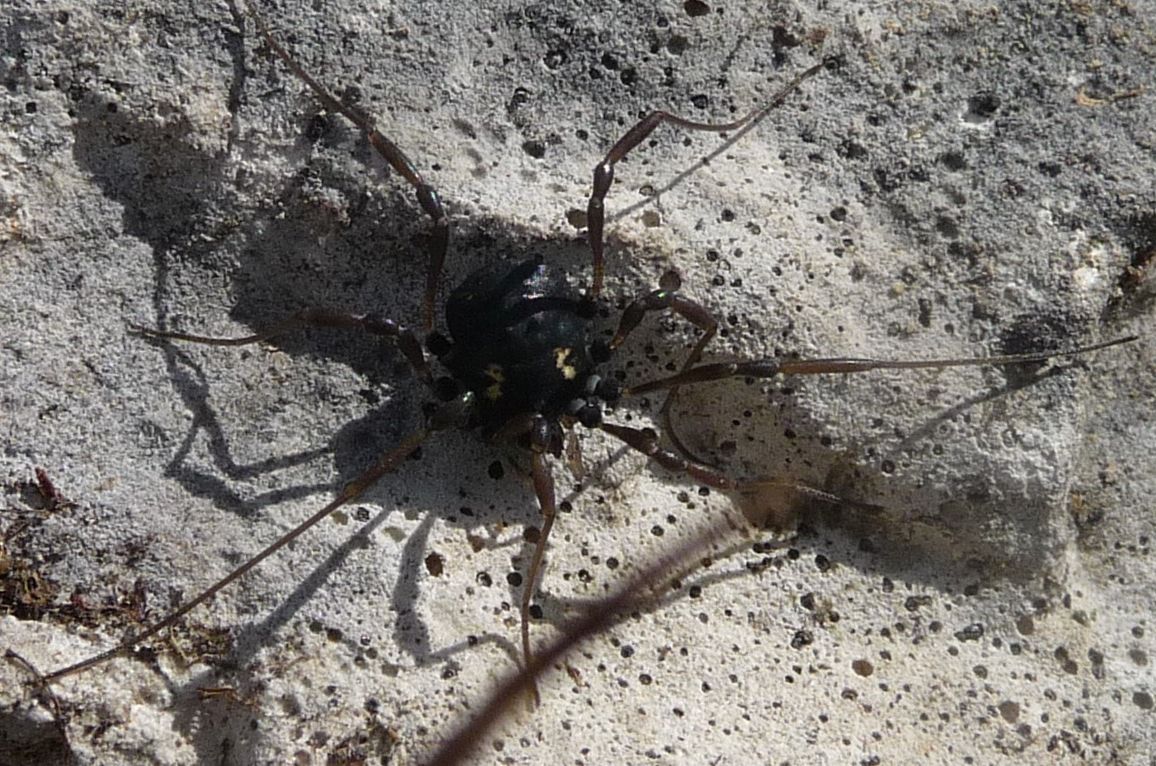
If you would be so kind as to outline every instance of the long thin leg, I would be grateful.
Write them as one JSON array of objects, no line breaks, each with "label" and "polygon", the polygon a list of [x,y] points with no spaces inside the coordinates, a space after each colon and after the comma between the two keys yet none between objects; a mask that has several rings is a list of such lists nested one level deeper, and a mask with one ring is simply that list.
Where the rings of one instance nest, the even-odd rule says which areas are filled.
[{"label": "long thin leg", "polygon": [[375,149],[386,162],[413,187],[420,206],[433,223],[432,237],[428,249],[429,260],[425,292],[422,305],[423,327],[427,333],[433,328],[435,317],[435,300],[448,246],[449,234],[449,221],[436,191],[424,180],[411,161],[399,147],[377,129],[370,117],[347,106],[311,75],[293,57],[272,35],[259,14],[249,5],[248,10],[265,42],[295,75],[307,85],[329,110],[341,113],[362,131]]},{"label": "long thin leg", "polygon": [[753,126],[769,112],[778,106],[807,79],[820,71],[827,63],[823,62],[807,69],[776,94],[768,103],[738,120],[725,123],[706,123],[689,120],[664,111],[651,112],[632,127],[617,141],[604,158],[594,169],[592,189],[587,208],[587,225],[593,260],[592,296],[596,297],[600,294],[604,278],[604,227],[605,219],[604,202],[613,181],[615,164],[623,159],[659,126],[665,123],[687,130],[718,133],[741,130]]},{"label": "long thin leg", "polygon": [[[746,499],[744,513],[748,520],[760,527],[784,528],[793,520],[791,503],[781,504],[786,497],[794,500],[805,498],[833,505],[847,507],[869,512],[878,512],[878,506],[846,499],[809,485],[783,480],[761,480],[738,481],[726,475],[719,470],[660,447],[658,434],[651,429],[639,429],[603,422],[599,428],[622,441],[628,446],[644,454],[666,469],[683,474],[696,481],[724,492],[733,493]],[[768,498],[776,498],[779,502],[768,502]]]},{"label": "long thin leg", "polygon": [[623,390],[623,394],[638,394],[686,385],[735,377],[768,378],[781,375],[846,374],[881,369],[920,369],[965,366],[993,366],[1037,363],[1053,359],[1080,355],[1134,341],[1139,336],[1128,336],[1087,346],[1061,351],[1045,351],[1030,353],[994,356],[983,358],[956,358],[921,360],[885,360],[862,358],[834,358],[787,360],[771,358],[699,365],[672,375],[629,387]]},{"label": "long thin leg", "polygon": [[146,337],[182,341],[215,346],[240,346],[258,343],[307,326],[315,326],[361,330],[376,335],[393,339],[419,376],[428,382],[432,376],[420,342],[412,330],[391,320],[365,315],[347,313],[315,308],[308,308],[297,312],[266,330],[252,335],[234,338],[224,338],[158,330],[136,326],[131,327],[134,331]]},{"label": "long thin leg", "polygon": [[703,335],[684,366],[684,370],[698,361],[707,342],[715,336],[718,324],[717,320],[705,307],[680,293],[681,279],[675,271],[669,271],[660,279],[660,287],[641,296],[630,303],[623,312],[617,329],[609,344],[611,350],[617,350],[642,321],[646,314],[658,311],[673,311],[700,329]]},{"label": "long thin leg", "polygon": [[[556,498],[554,481],[545,457],[548,453],[556,455],[560,453],[561,433],[556,425],[540,414],[515,417],[496,435],[496,439],[507,439],[528,436],[532,455],[531,473],[535,491],[543,518],[543,523],[537,539],[531,561],[522,585],[523,590],[520,603],[521,633],[524,663],[528,668],[532,660],[529,632],[530,609],[544,560],[546,545],[556,517]],[[539,695],[534,687],[534,702],[538,703]]]},{"label": "long thin leg", "polygon": [[602,423],[597,427],[646,455],[664,468],[677,473],[681,473],[707,486],[724,491],[745,491],[760,486],[784,486],[797,490],[810,497],[835,504],[845,504],[849,501],[814,487],[781,481],[738,481],[709,466],[689,460],[675,453],[660,447],[657,433],[649,429],[640,429],[609,423]]},{"label": "long thin leg", "polygon": [[532,661],[500,683],[458,731],[442,741],[437,751],[427,762],[431,766],[455,766],[467,762],[479,749],[479,743],[488,739],[493,726],[511,710],[516,701],[526,692],[536,689],[537,679],[552,667],[560,664],[577,645],[600,633],[607,631],[630,613],[648,608],[667,585],[685,577],[699,565],[716,544],[724,540],[731,528],[725,519],[716,521],[683,543],[646,564],[610,595],[599,599],[583,609],[579,617],[563,626],[559,634],[534,656]]},{"label": "long thin leg", "polygon": [[[681,280],[677,272],[669,271],[660,279],[660,287],[634,300],[623,312],[617,329],[609,344],[610,350],[617,350],[640,323],[646,314],[656,311],[671,310],[696,326],[703,332],[679,371],[685,372],[699,361],[706,347],[717,333],[718,321],[707,308],[680,293]],[[681,440],[670,417],[671,408],[678,392],[678,386],[671,386],[659,412],[665,432],[681,454],[697,460]]]},{"label": "long thin leg", "polygon": [[[525,667],[530,667],[532,656],[529,633],[531,601],[536,593],[536,584],[540,576],[547,542],[556,517],[556,507],[555,484],[543,453],[535,452],[532,457],[532,479],[542,514],[543,522],[536,543],[532,559],[524,581],[520,607],[522,648]],[[537,701],[538,694],[535,687],[534,696]]]},{"label": "long thin leg", "polygon": [[383,454],[371,468],[345,486],[331,502],[205,590],[144,631],[125,640],[112,649],[45,675],[44,680],[48,682],[86,670],[124,653],[174,624],[195,607],[203,603],[317,524],[338,508],[358,498],[372,485],[395,468],[421,445],[431,432],[458,425],[463,422],[474,400],[468,395],[444,404],[431,418],[427,426],[412,433],[399,445]]}]

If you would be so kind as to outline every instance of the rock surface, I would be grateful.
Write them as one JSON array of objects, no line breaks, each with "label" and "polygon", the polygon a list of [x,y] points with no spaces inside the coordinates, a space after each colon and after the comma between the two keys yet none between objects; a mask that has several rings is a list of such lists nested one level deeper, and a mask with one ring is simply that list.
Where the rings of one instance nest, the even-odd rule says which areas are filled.
[{"label": "rock surface", "polygon": [[[584,3],[285,3],[261,10],[276,34],[319,79],[375,117],[446,200],[454,233],[444,284],[452,286],[484,262],[540,254],[590,282],[583,215],[594,163],[645,112],[661,107],[697,120],[732,121],[826,55],[841,59],[702,168],[697,162],[725,144],[715,135],[662,128],[624,163],[608,200],[608,328],[626,301],[673,269],[723,324],[710,356],[972,357],[1140,334],[1138,342],[1042,369],[982,368],[709,384],[682,395],[674,416],[685,443],[738,477],[783,476],[884,508],[872,516],[809,507],[798,535],[779,547],[749,542],[689,576],[666,599],[591,641],[542,682],[542,708],[501,724],[476,758],[483,763],[1021,763],[1151,763],[1154,734],[1154,400],[1151,260],[1156,252],[1156,131],[1152,3],[906,3],[891,9],[860,4]],[[350,334],[315,330],[240,349],[152,343],[129,333],[132,324],[220,335],[243,335],[310,304],[418,321],[428,227],[407,186],[270,55],[236,5],[159,1],[55,6],[14,0],[4,9],[0,145],[0,425],[3,429],[0,644],[47,672],[100,650],[205,586],[328,501],[334,491],[419,424],[426,394],[394,349]],[[517,662],[519,578],[532,548],[522,533],[539,522],[524,455],[449,432],[364,497],[198,611],[147,659],[119,659],[57,683],[55,712],[15,663],[0,664],[0,761],[7,763],[419,763]],[[557,467],[561,512],[540,594],[535,641],[731,504],[596,435],[584,434],[585,481]],[[681,361],[695,336],[682,320],[648,320],[610,366],[639,381]],[[626,402],[611,419],[650,425],[660,401]]]}]

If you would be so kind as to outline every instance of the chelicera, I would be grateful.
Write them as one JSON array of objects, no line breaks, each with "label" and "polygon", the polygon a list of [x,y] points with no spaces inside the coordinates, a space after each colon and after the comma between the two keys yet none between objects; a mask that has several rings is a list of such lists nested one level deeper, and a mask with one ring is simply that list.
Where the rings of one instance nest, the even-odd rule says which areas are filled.
[{"label": "chelicera", "polygon": [[[342,114],[358,127],[386,162],[412,187],[419,205],[432,224],[420,332],[391,319],[309,307],[257,334],[236,338],[219,338],[136,327],[145,338],[238,347],[258,343],[309,325],[342,328],[374,334],[394,342],[433,396],[423,424],[337,493],[333,500],[240,566],[154,624],[111,649],[46,675],[47,682],[82,671],[124,653],[170,626],[341,507],[360,497],[369,487],[394,470],[434,432],[450,428],[475,429],[490,441],[515,443],[529,451],[531,477],[543,521],[523,584],[520,604],[522,652],[528,666],[532,656],[529,627],[531,606],[556,512],[555,487],[549,460],[563,455],[568,432],[577,425],[602,431],[671,471],[715,489],[742,493],[782,485],[825,502],[855,504],[817,488],[771,480],[737,480],[688,454],[675,442],[675,450],[662,447],[656,431],[615,424],[604,418],[605,407],[627,397],[660,390],[672,397],[681,386],[722,379],[861,372],[882,368],[911,369],[974,365],[1026,364],[1089,352],[1132,339],[1125,338],[1060,352],[1039,352],[991,357],[914,360],[764,358],[700,364],[700,360],[718,325],[708,308],[683,295],[676,275],[666,274],[658,287],[629,302],[610,341],[598,339],[593,324],[604,281],[604,202],[613,182],[615,166],[662,124],[691,131],[726,133],[748,129],[833,61],[813,65],[797,76],[766,104],[736,122],[703,124],[660,111],[650,113],[624,134],[596,166],[586,213],[594,273],[587,293],[575,291],[561,271],[540,259],[485,265],[452,290],[444,307],[446,334],[435,331],[436,300],[449,242],[449,220],[438,196],[401,149],[377,129],[369,117],[342,102],[305,70],[269,31],[259,16],[250,13],[264,42],[328,110]],[[600,370],[648,313],[672,311],[702,331],[679,373],[625,386]]]}]

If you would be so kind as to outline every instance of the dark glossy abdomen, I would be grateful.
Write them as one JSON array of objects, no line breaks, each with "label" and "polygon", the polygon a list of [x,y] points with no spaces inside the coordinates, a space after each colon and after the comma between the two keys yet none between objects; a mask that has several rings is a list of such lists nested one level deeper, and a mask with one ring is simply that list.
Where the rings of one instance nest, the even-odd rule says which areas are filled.
[{"label": "dark glossy abdomen", "polygon": [[562,414],[571,401],[582,396],[586,379],[595,368],[589,350],[591,339],[589,306],[569,286],[562,274],[535,259],[511,266],[507,263],[495,264],[476,271],[451,293],[446,305],[446,319],[454,348],[442,361],[461,385],[475,392],[478,404],[476,424],[492,432],[517,415],[539,413],[553,417]]}]

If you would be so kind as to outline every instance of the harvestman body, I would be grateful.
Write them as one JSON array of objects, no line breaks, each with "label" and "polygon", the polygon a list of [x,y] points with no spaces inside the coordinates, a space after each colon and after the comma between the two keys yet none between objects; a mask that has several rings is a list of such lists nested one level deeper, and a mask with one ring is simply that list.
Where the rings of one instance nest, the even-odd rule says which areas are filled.
[{"label": "harvestman body", "polygon": [[[699,483],[722,490],[748,491],[781,484],[825,502],[850,503],[816,488],[774,481],[738,481],[679,452],[661,447],[656,432],[605,422],[602,407],[630,396],[655,391],[675,392],[681,386],[736,377],[747,378],[978,365],[1026,364],[1086,353],[1134,339],[1123,338],[1055,353],[1046,351],[975,359],[893,360],[834,358],[804,360],[770,358],[699,364],[703,351],[716,332],[717,322],[708,309],[680,293],[678,277],[668,273],[658,288],[634,299],[624,311],[616,331],[608,343],[595,338],[591,323],[604,281],[604,201],[612,184],[615,166],[661,125],[717,133],[741,131],[754,125],[829,63],[816,64],[798,75],[764,106],[737,121],[715,124],[694,122],[660,111],[652,112],[624,134],[595,168],[587,210],[593,274],[589,293],[580,294],[569,287],[564,275],[539,259],[490,265],[474,273],[450,294],[444,308],[447,335],[434,331],[436,298],[449,240],[449,221],[439,197],[400,148],[378,130],[369,118],[345,105],[313,78],[270,33],[258,15],[250,13],[264,42],[330,111],[341,113],[363,131],[372,146],[413,189],[422,210],[432,223],[420,333],[393,320],[309,307],[257,334],[239,338],[216,338],[135,327],[145,337],[222,346],[251,345],[308,325],[348,328],[392,339],[437,401],[423,427],[406,437],[305,521],[164,618],[111,649],[43,676],[49,682],[96,666],[127,651],[166,628],[301,535],[396,468],[434,432],[453,427],[479,430],[489,440],[513,442],[530,450],[531,474],[543,521],[521,595],[521,641],[525,664],[531,665],[530,609],[555,515],[555,488],[547,456],[560,457],[566,432],[577,424],[603,431],[667,469]],[[625,387],[598,372],[648,313],[672,311],[701,329],[702,334],[679,373]],[[448,374],[435,376],[431,356]]]}]

